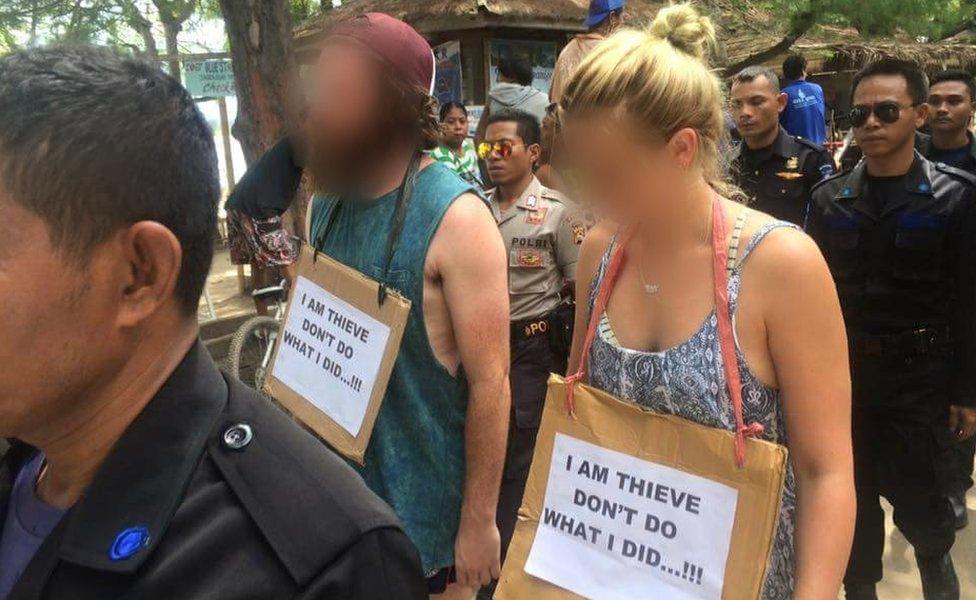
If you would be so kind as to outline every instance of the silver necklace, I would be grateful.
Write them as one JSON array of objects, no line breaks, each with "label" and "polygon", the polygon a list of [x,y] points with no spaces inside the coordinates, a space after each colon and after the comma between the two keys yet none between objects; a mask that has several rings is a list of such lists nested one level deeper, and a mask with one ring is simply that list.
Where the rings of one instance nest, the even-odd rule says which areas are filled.
[{"label": "silver necklace", "polygon": [[[637,263],[639,276],[641,283],[646,294],[653,295],[660,292],[661,286],[655,283],[649,283],[646,279],[643,270],[643,260],[638,259]],[[706,241],[711,233],[712,225],[711,213],[708,220],[708,226],[705,230],[705,234],[702,241]]]}]

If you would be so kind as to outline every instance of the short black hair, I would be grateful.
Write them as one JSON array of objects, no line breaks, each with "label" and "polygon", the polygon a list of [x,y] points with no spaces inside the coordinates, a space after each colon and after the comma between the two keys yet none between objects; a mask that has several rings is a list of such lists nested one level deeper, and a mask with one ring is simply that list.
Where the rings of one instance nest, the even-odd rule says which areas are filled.
[{"label": "short black hair", "polygon": [[960,70],[944,70],[931,75],[929,83],[929,88],[939,83],[950,81],[957,81],[965,84],[968,90],[971,101],[976,100],[976,85],[973,77],[970,73]]},{"label": "short black hair", "polygon": [[905,79],[910,97],[914,106],[927,102],[928,90],[928,81],[923,71],[914,63],[898,59],[888,58],[883,58],[868,64],[855,74],[853,78],[851,97],[853,97],[860,82],[867,78],[875,76],[900,76]]},{"label": "short black hair", "polygon": [[521,85],[528,86],[532,84],[534,77],[532,67],[528,60],[523,57],[516,55],[511,55],[500,59],[497,67],[499,75],[515,81]]},{"label": "short black hair", "polygon": [[775,73],[767,67],[757,65],[747,67],[735,74],[732,79],[733,83],[749,83],[760,77],[766,78],[772,85],[777,94],[780,90],[780,84],[779,79]]},{"label": "short black hair", "polygon": [[450,101],[441,105],[439,111],[439,119],[442,123],[447,117],[447,116],[452,109],[456,108],[460,109],[465,116],[468,116],[468,112],[464,104],[456,101]]},{"label": "short black hair", "polygon": [[541,139],[541,127],[537,118],[531,114],[522,110],[512,109],[503,109],[496,112],[491,112],[487,120],[486,126],[496,123],[503,122],[514,122],[517,126],[516,130],[518,135],[527,146],[540,143]]},{"label": "short black hair", "polygon": [[187,91],[159,67],[103,48],[79,46],[38,48],[17,51],[0,58],[0,184],[13,201],[45,221],[53,244],[68,258],[83,265],[93,249],[115,231],[142,220],[156,221],[171,230],[182,246],[182,262],[174,296],[186,313],[194,315],[211,265],[220,188],[213,133]]},{"label": "short black hair", "polygon": [[785,79],[790,81],[799,79],[803,77],[807,66],[807,59],[801,54],[790,54],[784,61],[782,65],[783,74]]}]

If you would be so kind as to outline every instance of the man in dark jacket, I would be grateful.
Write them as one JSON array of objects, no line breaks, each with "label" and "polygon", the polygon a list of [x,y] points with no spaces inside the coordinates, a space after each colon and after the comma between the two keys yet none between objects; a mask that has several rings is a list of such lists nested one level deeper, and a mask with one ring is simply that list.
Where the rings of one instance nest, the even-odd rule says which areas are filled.
[{"label": "man in dark jacket", "polygon": [[0,324],[0,436],[13,440],[0,462],[0,597],[9,600],[123,598],[425,598],[427,592],[417,554],[387,506],[338,458],[260,396],[220,374],[197,338],[196,309],[211,262],[219,184],[211,130],[184,89],[155,66],[92,48],[26,50],[0,58],[0,280],[4,301]]},{"label": "man in dark jacket", "polygon": [[976,425],[976,272],[976,180],[963,171],[938,163],[931,163],[914,150],[915,130],[926,120],[926,80],[914,65],[885,59],[865,68],[854,77],[851,122],[865,159],[850,172],[829,179],[815,188],[807,229],[823,251],[836,282],[850,341],[852,375],[854,465],[858,504],[854,541],[845,581],[847,599],[876,599],[875,585],[882,577],[884,515],[878,496],[885,496],[893,506],[895,523],[915,549],[925,600],[958,600],[959,586],[949,552],[954,542],[953,513],[944,495],[941,470],[948,447],[972,436]]}]

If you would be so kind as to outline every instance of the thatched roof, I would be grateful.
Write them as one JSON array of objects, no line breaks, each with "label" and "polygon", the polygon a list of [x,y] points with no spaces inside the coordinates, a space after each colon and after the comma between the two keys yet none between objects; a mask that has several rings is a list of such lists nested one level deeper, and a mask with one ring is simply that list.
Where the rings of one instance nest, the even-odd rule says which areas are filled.
[{"label": "thatched roof", "polygon": [[[324,12],[299,26],[295,31],[296,43],[301,46],[311,42],[326,28],[336,20],[364,12],[375,11],[387,13],[411,24],[422,33],[428,34],[441,31],[495,27],[530,29],[548,29],[572,33],[582,31],[590,0],[348,0],[340,8]],[[775,44],[783,34],[781,24],[769,13],[748,2],[740,0],[697,0],[700,9],[712,17],[717,26],[722,46],[715,62],[723,64]],[[667,0],[629,0],[627,8],[628,23],[638,26],[648,23],[660,8],[667,4]]]},{"label": "thatched roof", "polygon": [[951,68],[963,69],[971,72],[976,71],[976,45],[958,42],[912,43],[885,41],[864,41],[866,42],[824,43],[800,42],[794,46],[794,50],[801,52],[810,59],[820,59],[823,71],[833,71],[856,70],[868,63],[881,58],[894,58],[914,62],[927,71],[935,71]]}]

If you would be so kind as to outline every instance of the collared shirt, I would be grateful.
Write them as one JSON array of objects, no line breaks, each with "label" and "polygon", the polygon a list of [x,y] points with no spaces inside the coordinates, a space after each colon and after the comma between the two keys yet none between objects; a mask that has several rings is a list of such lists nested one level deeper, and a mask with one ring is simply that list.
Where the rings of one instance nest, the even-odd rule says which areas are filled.
[{"label": "collared shirt", "polygon": [[780,122],[789,134],[807,139],[817,144],[821,144],[827,141],[825,116],[826,106],[823,90],[819,85],[803,80],[796,80],[783,87],[782,92],[787,94],[787,104],[785,109],[780,115]]},{"label": "collared shirt", "polygon": [[735,182],[751,200],[749,205],[776,218],[797,224],[803,224],[812,189],[819,181],[834,174],[834,160],[825,149],[806,140],[792,136],[781,127],[775,140],[768,148],[750,149],[743,140],[734,154],[731,172]]},{"label": "collared shirt", "polygon": [[[976,180],[961,170],[928,161],[917,154],[910,170],[899,182],[876,181],[874,190],[863,161],[850,172],[828,179],[815,188],[806,229],[823,251],[837,286],[846,325],[851,336],[900,334],[920,329],[948,330],[953,346],[951,350],[953,404],[976,405],[976,283]],[[885,192],[889,197],[876,198]]]},{"label": "collared shirt", "polygon": [[[428,597],[418,556],[391,512],[339,458],[259,394],[220,374],[201,342],[196,344],[114,446],[80,500],[64,515],[24,571],[8,600],[136,598],[145,599],[265,598],[272,599]],[[0,460],[0,517],[9,509],[14,475],[37,450],[15,442]]]},{"label": "collared shirt", "polygon": [[511,321],[516,322],[545,316],[559,305],[564,282],[574,280],[579,249],[586,232],[586,225],[566,199],[556,191],[545,188],[534,175],[531,182],[508,210],[502,212],[496,197],[497,189],[489,191],[491,209],[498,224],[509,255],[509,282]]}]

